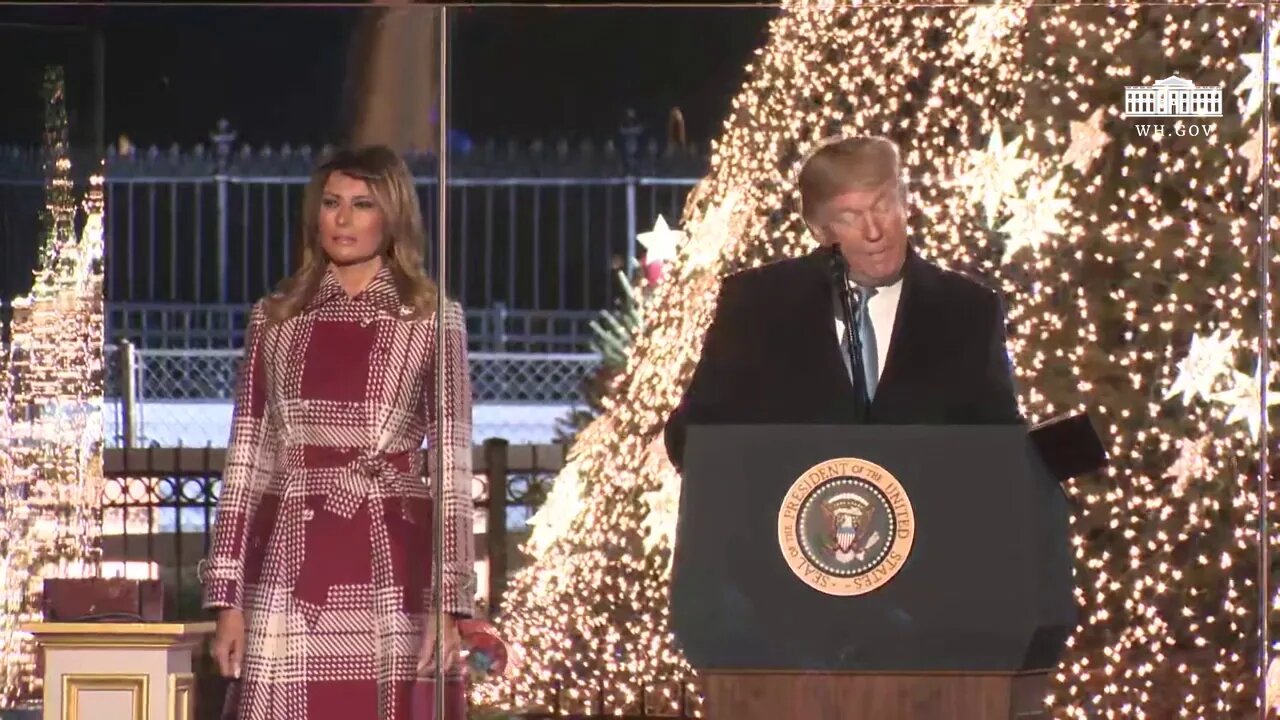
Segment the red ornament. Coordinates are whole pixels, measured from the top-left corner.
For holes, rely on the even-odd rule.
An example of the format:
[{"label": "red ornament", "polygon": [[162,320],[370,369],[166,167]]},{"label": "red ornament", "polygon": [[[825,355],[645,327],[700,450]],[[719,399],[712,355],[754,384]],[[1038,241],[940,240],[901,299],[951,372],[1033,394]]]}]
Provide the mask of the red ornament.
[{"label": "red ornament", "polygon": [[494,625],[486,621],[477,619],[461,619],[456,622],[467,656],[467,665],[474,675],[487,676],[501,676],[507,668],[511,656],[510,649]]},{"label": "red ornament", "polygon": [[645,264],[645,276],[647,281],[650,286],[657,285],[661,280],[665,272],[666,263],[660,261],[651,263]]}]

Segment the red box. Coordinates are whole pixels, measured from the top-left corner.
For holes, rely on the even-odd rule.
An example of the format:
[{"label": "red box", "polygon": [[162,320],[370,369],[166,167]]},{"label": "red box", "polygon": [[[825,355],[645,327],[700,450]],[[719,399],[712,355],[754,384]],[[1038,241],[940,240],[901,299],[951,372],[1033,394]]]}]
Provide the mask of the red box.
[{"label": "red box", "polygon": [[162,622],[164,618],[164,596],[162,583],[157,580],[134,580],[115,578],[75,578],[71,579],[45,579],[43,585],[42,611],[46,621],[57,622]]}]

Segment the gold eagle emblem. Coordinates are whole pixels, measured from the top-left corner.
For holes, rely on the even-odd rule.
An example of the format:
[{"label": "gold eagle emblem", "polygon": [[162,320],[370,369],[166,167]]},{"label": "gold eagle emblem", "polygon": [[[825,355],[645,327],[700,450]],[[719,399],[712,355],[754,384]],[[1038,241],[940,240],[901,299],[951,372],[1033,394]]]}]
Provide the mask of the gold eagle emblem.
[{"label": "gold eagle emblem", "polygon": [[837,561],[845,564],[854,561],[863,562],[868,548],[876,544],[880,538],[878,533],[873,530],[876,516],[876,507],[857,493],[843,493],[834,496],[822,504],[822,510],[827,526],[826,550],[832,553]]}]

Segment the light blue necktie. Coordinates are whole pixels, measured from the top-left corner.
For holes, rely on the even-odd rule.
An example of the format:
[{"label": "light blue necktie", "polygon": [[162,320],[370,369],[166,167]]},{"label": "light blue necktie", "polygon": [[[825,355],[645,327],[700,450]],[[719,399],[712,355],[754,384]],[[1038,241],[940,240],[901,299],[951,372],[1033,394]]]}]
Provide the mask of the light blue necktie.
[{"label": "light blue necktie", "polygon": [[868,398],[873,400],[878,382],[878,357],[877,346],[874,328],[869,311],[869,301],[877,292],[876,288],[866,288],[858,287],[860,299],[857,321],[859,336],[862,352],[862,366],[864,370]]}]

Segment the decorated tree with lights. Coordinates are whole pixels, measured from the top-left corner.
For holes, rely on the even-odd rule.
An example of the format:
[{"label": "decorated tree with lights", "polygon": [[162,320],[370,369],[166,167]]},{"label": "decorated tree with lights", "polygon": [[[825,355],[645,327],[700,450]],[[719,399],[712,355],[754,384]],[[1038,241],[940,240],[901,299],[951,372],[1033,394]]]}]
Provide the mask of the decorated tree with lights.
[{"label": "decorated tree with lights", "polygon": [[[786,3],[731,109],[706,178],[688,200],[682,221],[687,237],[644,316],[646,333],[637,339],[601,416],[580,435],[525,548],[536,560],[513,579],[501,624],[526,659],[519,673],[476,690],[479,701],[541,705],[551,689],[564,689],[563,708],[636,712],[643,691],[650,710],[674,708],[693,674],[667,630],[667,581],[680,479],[664,456],[661,427],[693,371],[722,275],[807,251],[815,244],[798,215],[794,179],[801,157],[823,139],[836,134],[881,133],[899,142],[912,181],[912,226],[919,252],[940,264],[973,274],[1002,291],[1023,409],[1031,421],[1087,410],[1106,441],[1112,462],[1106,472],[1070,484],[1081,619],[1046,700],[1056,717],[1229,717],[1254,708],[1258,663],[1258,503],[1263,407],[1276,404],[1267,352],[1260,352],[1260,271],[1271,271],[1262,239],[1263,163],[1276,164],[1275,142],[1264,148],[1261,119],[1280,73],[1264,77],[1261,51],[1267,41],[1257,6],[850,6]],[[1150,86],[1175,74],[1200,86],[1224,86],[1222,117],[1177,119],[1125,117],[1126,86]],[[1163,124],[1163,137],[1143,135],[1143,124]]]},{"label": "decorated tree with lights", "polygon": [[0,410],[4,411],[5,458],[0,459],[0,654],[4,659],[0,708],[38,697],[39,680],[34,671],[34,652],[29,637],[18,630],[22,622],[39,619],[42,579],[49,577],[77,577],[93,572],[98,537],[102,480],[103,252],[103,178],[92,176],[84,204],[85,219],[81,233],[76,233],[77,204],[74,199],[64,97],[65,85],[61,68],[50,68],[45,75],[46,124],[45,149],[46,224],[39,264],[30,295],[15,299],[10,346],[0,353]]},{"label": "decorated tree with lights", "polygon": [[577,434],[604,411],[603,404],[615,380],[625,369],[634,339],[644,331],[644,317],[647,299],[652,296],[674,257],[675,250],[683,239],[684,233],[669,226],[664,216],[659,214],[652,229],[636,236],[645,249],[643,261],[637,263],[639,272],[617,271],[616,278],[622,293],[614,309],[601,311],[596,319],[589,323],[593,336],[590,348],[602,358],[599,367],[581,383],[585,406],[572,409],[558,424],[557,442],[572,443]]}]

